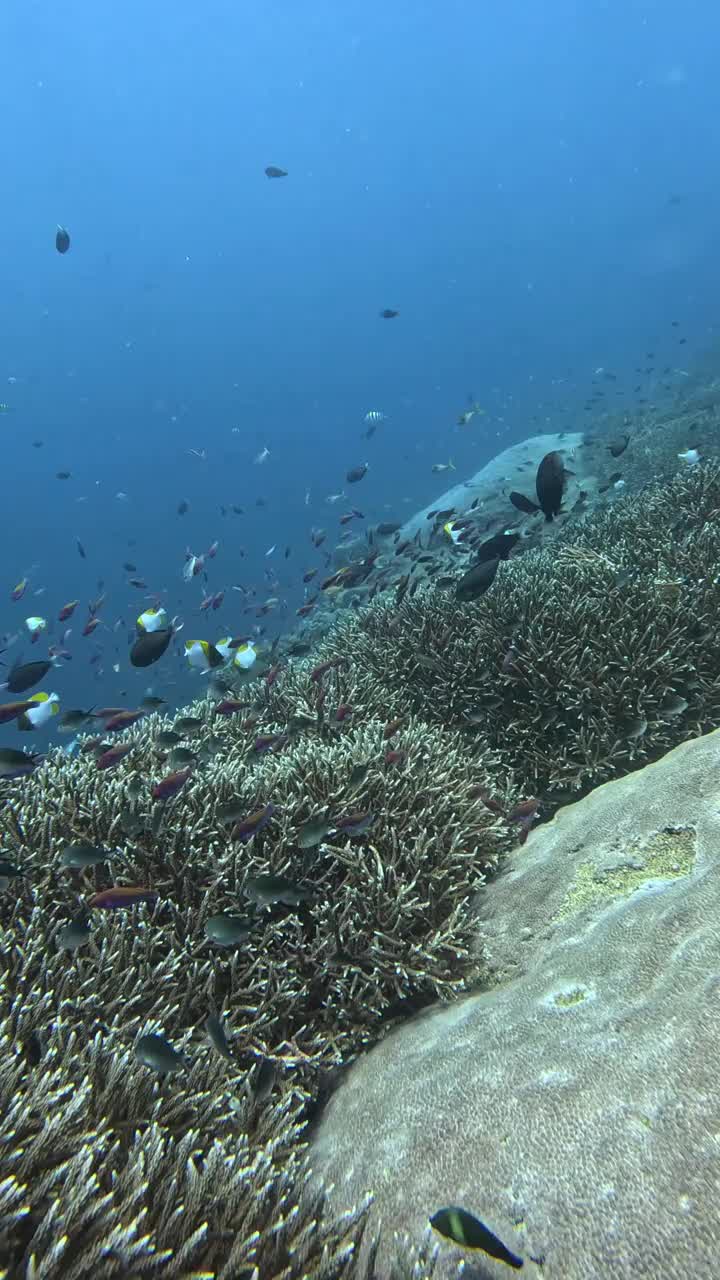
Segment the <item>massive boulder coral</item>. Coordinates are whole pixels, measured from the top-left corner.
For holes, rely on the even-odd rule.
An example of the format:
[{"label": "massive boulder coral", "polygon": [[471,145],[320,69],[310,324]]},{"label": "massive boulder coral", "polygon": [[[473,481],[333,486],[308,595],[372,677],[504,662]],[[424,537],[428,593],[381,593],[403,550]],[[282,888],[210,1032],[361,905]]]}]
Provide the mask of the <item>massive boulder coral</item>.
[{"label": "massive boulder coral", "polygon": [[[504,875],[480,893],[478,935],[495,971],[495,986],[403,1025],[355,1064],[328,1108],[310,1151],[315,1169],[336,1183],[331,1200],[339,1210],[372,1188],[371,1222],[382,1222],[378,1269],[392,1251],[394,1233],[420,1240],[430,1214],[445,1204],[461,1204],[477,1214],[525,1259],[527,1274],[562,1280],[634,1280],[638,1276],[709,1276],[716,1273],[720,1220],[716,1188],[720,1123],[716,1062],[720,1020],[717,991],[720,974],[720,819],[717,800],[720,742],[719,731],[681,745],[659,762],[600,787],[531,834],[526,846],[511,855]],[[444,1245],[440,1275],[450,1275],[462,1254]],[[506,1266],[483,1258],[482,1276],[505,1276]]]},{"label": "massive boulder coral", "polygon": [[[379,1035],[385,1022],[410,1007],[460,992],[482,969],[470,946],[467,900],[508,840],[504,826],[477,795],[478,779],[490,780],[491,755],[484,769],[469,765],[459,736],[408,718],[402,732],[402,757],[386,763],[382,721],[369,720],[335,734],[305,728],[258,753],[257,726],[219,720],[204,703],[192,746],[211,745],[214,756],[190,776],[173,800],[153,806],[150,787],[167,772],[156,738],[164,722],[153,716],[128,739],[134,749],[113,773],[100,770],[89,752],[72,761],[58,752],[29,778],[8,785],[0,817],[4,854],[20,874],[6,876],[0,896],[0,1197],[0,1274],[49,1280],[160,1275],[175,1279],[203,1270],[228,1280],[258,1272],[263,1280],[365,1276],[352,1257],[363,1230],[364,1202],[347,1219],[324,1216],[321,1193],[305,1185],[302,1161],[305,1127],[336,1069]],[[298,909],[278,904],[251,917],[249,938],[227,948],[212,943],[204,929],[212,914],[247,914],[246,877],[271,873],[289,877],[310,892]],[[185,1057],[184,1069],[161,1077],[138,1062],[134,1046],[147,1033],[161,1034]],[[159,900],[105,912],[89,907],[91,895],[114,884],[152,888]],[[99,844],[107,855],[100,864],[81,871],[64,866],[60,852],[69,841]],[[275,805],[266,827],[244,842],[225,819],[229,804],[244,814]],[[62,926],[89,911],[89,941],[72,951],[62,945]],[[222,1058],[206,1037],[206,1019],[222,1010],[231,1058]],[[298,838],[306,822],[326,814],[331,829],[322,844],[304,848]],[[363,809],[373,818],[358,836],[331,822]]]}]

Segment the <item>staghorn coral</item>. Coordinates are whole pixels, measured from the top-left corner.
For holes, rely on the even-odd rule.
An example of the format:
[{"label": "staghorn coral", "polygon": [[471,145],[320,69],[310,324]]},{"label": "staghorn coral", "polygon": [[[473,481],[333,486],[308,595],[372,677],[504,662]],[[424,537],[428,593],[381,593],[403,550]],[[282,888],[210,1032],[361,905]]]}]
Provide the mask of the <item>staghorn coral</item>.
[{"label": "staghorn coral", "polygon": [[[622,500],[566,529],[553,549],[527,553],[502,566],[492,590],[479,602],[463,606],[445,592],[426,586],[396,605],[383,595],[359,617],[342,621],[321,647],[321,655],[352,653],[358,686],[372,705],[407,706],[428,722],[465,727],[469,755],[478,734],[481,751],[492,746],[505,770],[532,792],[561,794],[584,789],[657,757],[684,738],[706,731],[720,721],[720,641],[715,624],[720,597],[720,466],[709,464],[684,471],[670,482]],[[633,738],[628,724],[638,717],[648,721],[645,733]],[[668,704],[674,694],[690,704],[679,714]]]},{"label": "staghorn coral", "polygon": [[[199,1269],[227,1280],[256,1265],[263,1280],[369,1276],[354,1263],[354,1247],[362,1236],[365,1205],[347,1219],[324,1219],[322,1194],[305,1187],[302,1161],[305,1125],[332,1072],[378,1036],[385,1021],[409,1006],[451,996],[482,972],[472,953],[466,900],[507,841],[503,825],[476,796],[478,783],[491,784],[493,760],[470,762],[459,735],[409,719],[400,736],[409,767],[385,766],[382,720],[333,729],[309,721],[278,752],[255,753],[255,734],[282,727],[273,718],[302,672],[287,673],[288,689],[262,694],[254,722],[220,721],[201,703],[204,726],[192,739],[199,752],[212,731],[221,748],[169,804],[152,806],[149,788],[166,770],[155,738],[165,722],[153,715],[133,733],[134,751],[112,772],[99,771],[92,756],[52,757],[30,778],[7,786],[0,824],[5,847],[23,871],[0,895],[0,1025],[4,1048],[0,1085],[0,1272],[12,1277],[188,1276]],[[210,943],[203,930],[210,914],[247,911],[242,889],[246,875],[270,871],[288,875],[313,889],[313,899],[298,911],[279,906],[257,914],[248,942],[226,950]],[[158,892],[158,903],[91,915],[91,939],[75,953],[60,949],[57,932],[95,891],[113,883],[147,885]],[[331,836],[318,848],[300,849],[296,837],[304,822],[321,811],[339,817],[362,808],[376,818],[362,839]],[[149,1030],[163,1034],[187,1057],[187,1070],[163,1078],[136,1063],[133,1044]],[[231,799],[249,812],[270,801],[277,806],[271,824],[246,844],[234,839],[220,812]],[[81,872],[60,867],[59,850],[70,840],[88,840],[108,850],[107,862]],[[226,1062],[210,1046],[203,1031],[208,1012],[222,1007],[235,1061]],[[269,1098],[254,1086],[263,1060],[276,1068]],[[369,763],[362,782],[350,782],[354,764]],[[138,775],[144,780],[139,797],[128,786]]]},{"label": "staghorn coral", "polygon": [[[525,848],[510,853],[504,875],[483,892],[478,927],[498,981],[492,988],[402,1025],[353,1065],[316,1131],[310,1154],[315,1170],[335,1186],[330,1198],[339,1208],[372,1186],[371,1222],[382,1222],[379,1269],[392,1250],[391,1227],[419,1241],[432,1211],[452,1202],[474,1211],[526,1260],[522,1275],[549,1280],[626,1280],[715,1276],[719,1225],[716,1170],[720,1106],[715,1050],[720,1029],[717,920],[720,909],[720,814],[717,801],[720,731],[682,744],[658,762],[597,789],[532,834]],[[462,1251],[442,1244],[436,1280],[453,1275]],[[503,1264],[482,1258],[479,1274],[500,1279],[512,1272]]]}]

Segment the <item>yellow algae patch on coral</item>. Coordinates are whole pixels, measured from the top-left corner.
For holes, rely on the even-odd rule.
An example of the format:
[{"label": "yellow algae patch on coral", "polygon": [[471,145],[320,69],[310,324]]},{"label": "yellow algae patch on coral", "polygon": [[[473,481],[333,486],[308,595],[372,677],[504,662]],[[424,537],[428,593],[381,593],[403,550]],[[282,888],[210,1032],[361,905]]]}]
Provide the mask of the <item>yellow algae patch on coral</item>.
[{"label": "yellow algae patch on coral", "polygon": [[676,879],[690,874],[694,863],[696,848],[695,829],[688,827],[657,832],[642,844],[632,845],[611,865],[600,865],[589,861],[579,865],[567,894],[554,919],[559,922],[578,914],[587,908],[597,906],[620,897],[627,897],[652,881]]}]

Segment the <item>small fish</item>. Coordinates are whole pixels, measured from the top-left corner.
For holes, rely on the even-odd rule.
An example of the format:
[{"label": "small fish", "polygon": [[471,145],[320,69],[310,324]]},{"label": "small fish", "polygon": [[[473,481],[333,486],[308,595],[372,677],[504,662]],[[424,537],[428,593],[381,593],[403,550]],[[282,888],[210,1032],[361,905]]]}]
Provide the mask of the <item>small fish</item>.
[{"label": "small fish", "polygon": [[507,821],[511,823],[516,822],[521,822],[537,813],[540,803],[538,799],[531,797],[517,803],[507,814]]},{"label": "small fish", "polygon": [[449,470],[455,471],[456,469],[455,465],[452,459],[449,459],[447,463],[436,463],[432,465],[431,470],[434,473],[442,473]]},{"label": "small fish", "polygon": [[282,876],[270,874],[248,876],[245,882],[244,891],[247,897],[255,904],[261,906],[268,906],[278,903],[289,906],[296,907],[309,900],[312,896],[310,891],[299,886],[292,881]]},{"label": "small fish", "polygon": [[364,422],[369,425],[377,425],[387,420],[387,416],[383,411],[377,410],[368,410],[364,416]]},{"label": "small fish", "polygon": [[396,718],[386,723],[383,730],[383,738],[387,741],[399,730],[405,721],[406,717],[404,715]]},{"label": "small fish", "polygon": [[[246,811],[246,801],[241,799],[216,806],[215,815],[218,821],[225,825],[239,822],[242,818]],[[259,813],[264,813],[264,810],[260,810]],[[255,818],[254,814],[250,817]]]},{"label": "small fish", "polygon": [[283,169],[273,165],[270,165],[265,168],[264,172],[268,178],[282,178],[288,175],[288,171],[283,170]]},{"label": "small fish", "polygon": [[61,852],[59,861],[62,866],[68,868],[80,869],[97,865],[108,860],[111,855],[108,851],[100,847],[85,843],[67,844]]},{"label": "small fish", "polygon": [[566,482],[566,472],[564,467],[561,453],[557,451],[551,451],[543,457],[538,467],[536,478],[536,490],[539,505],[545,516],[546,522],[552,522],[553,518],[560,513]]},{"label": "small fish", "polygon": [[314,683],[319,683],[327,672],[337,668],[342,668],[346,667],[348,663],[348,659],[342,655],[338,655],[323,662],[314,668],[310,675],[310,680]]},{"label": "small fish", "polygon": [[184,499],[179,502],[177,509],[177,516],[183,516],[190,510],[190,506],[188,502]]},{"label": "small fish", "polygon": [[407,751],[400,749],[390,750],[385,752],[384,762],[386,766],[399,766],[403,764],[407,758]]},{"label": "small fish", "polygon": [[379,536],[383,537],[390,536],[400,530],[402,526],[399,522],[382,522],[376,526],[375,531]]},{"label": "small fish", "polygon": [[334,832],[340,832],[352,838],[364,834],[374,823],[376,815],[370,811],[358,811],[344,816],[333,823]]},{"label": "small fish", "polygon": [[0,706],[0,724],[4,724],[16,719],[34,705],[31,700],[23,700],[8,703]]},{"label": "small fish", "polygon": [[[232,833],[232,838],[246,843],[266,827],[275,812],[275,807],[271,802],[236,823]],[[224,823],[235,820],[231,817],[223,819]],[[226,812],[231,807],[226,806]]]},{"label": "small fish", "polygon": [[495,579],[500,561],[499,557],[473,565],[461,578],[457,584],[455,594],[457,599],[464,602],[475,600],[489,589]]},{"label": "small fish", "polygon": [[69,619],[72,615],[80,601],[76,599],[65,604],[60,610],[58,614],[58,620],[63,622]]},{"label": "small fish", "polygon": [[170,773],[153,786],[151,793],[153,799],[157,801],[166,801],[175,797],[192,775],[192,766]]},{"label": "small fish", "polygon": [[26,776],[33,772],[43,760],[42,756],[3,746],[0,750],[0,778],[8,780]]},{"label": "small fish", "polygon": [[366,474],[369,468],[369,463],[363,463],[349,469],[346,474],[346,481],[349,483],[356,483],[362,480]]},{"label": "small fish", "polygon": [[252,920],[238,915],[228,914],[218,914],[208,918],[204,929],[206,937],[211,941],[221,946],[236,946],[248,937],[252,929]]},{"label": "small fish", "polygon": [[302,849],[308,849],[320,845],[334,825],[325,818],[317,818],[309,821],[300,827],[296,839],[298,846]]},{"label": "small fish", "polygon": [[689,466],[697,464],[701,459],[701,455],[697,449],[688,448],[685,452],[678,453],[677,456]]},{"label": "small fish", "polygon": [[514,1269],[520,1269],[524,1264],[523,1258],[509,1250],[503,1243],[483,1222],[470,1212],[460,1207],[451,1206],[438,1211],[429,1218],[430,1224],[435,1231],[445,1239],[456,1245],[469,1249],[483,1251],[491,1257],[504,1262]]},{"label": "small fish", "polygon": [[81,543],[80,539],[76,537],[75,541],[79,556],[83,559],[86,559],[86,553],[82,543]]},{"label": "small fish", "polygon": [[133,666],[142,668],[151,665],[164,655],[175,633],[175,629],[171,626],[164,629],[142,634],[137,637],[130,651],[130,661]]},{"label": "small fish", "polygon": [[271,1093],[277,1077],[277,1066],[271,1058],[263,1058],[255,1070],[251,1082],[251,1088],[256,1101],[261,1102],[267,1100]]},{"label": "small fish", "polygon": [[79,917],[60,927],[56,935],[57,942],[61,949],[72,951],[76,950],[89,940],[91,933],[90,924],[86,917]]},{"label": "small fish", "polygon": [[237,699],[229,698],[216,704],[213,708],[213,714],[229,717],[238,713],[246,708],[247,704]]},{"label": "small fish", "polygon": [[142,903],[154,904],[158,898],[157,892],[143,886],[123,886],[115,885],[93,894],[88,901],[89,908],[108,909],[114,909],[132,906]]},{"label": "small fish", "polygon": [[462,412],[458,417],[457,421],[457,425],[463,426],[468,425],[471,420],[476,416],[483,416],[485,412],[484,409],[470,398],[470,407]]},{"label": "small fish", "polygon": [[139,1063],[152,1069],[161,1074],[167,1074],[184,1070],[187,1066],[187,1061],[184,1055],[175,1050],[166,1038],[160,1034],[150,1033],[140,1037],[135,1046],[135,1057]]},{"label": "small fish", "polygon": [[669,693],[663,700],[660,706],[659,713],[662,717],[674,717],[683,714],[689,705],[688,700],[681,696],[675,693]]},{"label": "small fish", "polygon": [[15,665],[11,670],[5,685],[10,693],[22,693],[39,683],[49,671],[53,668],[54,664],[52,660],[38,660],[38,661]]},{"label": "small fish", "polygon": [[67,480],[71,478],[71,472],[65,470],[61,470],[56,473],[56,478],[60,480]]},{"label": "small fish", "polygon": [[523,494],[513,490],[509,495],[509,500],[516,509],[528,514],[534,514],[538,513],[540,509],[538,505]]},{"label": "small fish", "polygon": [[15,602],[19,601],[25,593],[28,585],[28,580],[25,576],[17,583],[11,592],[10,595],[11,600]]},{"label": "small fish", "polygon": [[173,728],[184,737],[191,736],[204,728],[205,723],[203,719],[199,717],[189,716],[183,716],[174,721]]},{"label": "small fish", "polygon": [[152,711],[157,710],[165,704],[166,700],[160,696],[148,694],[143,697],[140,704],[143,709],[147,711]]},{"label": "small fish", "polygon": [[55,245],[56,249],[59,254],[64,254],[69,250],[71,242],[69,232],[63,227],[58,225],[55,238]]},{"label": "small fish", "polygon": [[96,765],[99,770],[105,770],[114,767],[122,761],[134,748],[134,744],[130,743],[119,743],[111,747],[102,751],[96,758]]},{"label": "small fish", "polygon": [[114,732],[121,731],[131,726],[141,719],[146,713],[140,709],[136,710],[126,709],[118,712],[110,717],[105,723],[104,728],[105,732]]},{"label": "small fish", "polygon": [[170,770],[174,773],[196,763],[198,758],[194,752],[189,748],[181,746],[175,746],[168,755],[166,762]]},{"label": "small fish", "polygon": [[399,316],[400,311],[387,308],[380,311],[379,314],[380,318],[389,319],[395,318]]},{"label": "small fish", "polygon": [[156,742],[157,746],[164,750],[169,750],[183,741],[182,736],[174,730],[173,729],[163,730],[157,735]]},{"label": "small fish", "polygon": [[222,1020],[217,1014],[209,1014],[206,1023],[206,1031],[209,1039],[212,1045],[219,1054],[228,1060],[232,1061],[233,1057]]},{"label": "small fish", "polygon": [[365,779],[368,773],[370,766],[370,762],[360,762],[354,766],[350,773],[348,781],[351,788],[359,786]]},{"label": "small fish", "polygon": [[618,726],[618,731],[622,737],[632,741],[643,737],[648,727],[648,720],[643,716],[639,716],[629,718],[620,722]]}]

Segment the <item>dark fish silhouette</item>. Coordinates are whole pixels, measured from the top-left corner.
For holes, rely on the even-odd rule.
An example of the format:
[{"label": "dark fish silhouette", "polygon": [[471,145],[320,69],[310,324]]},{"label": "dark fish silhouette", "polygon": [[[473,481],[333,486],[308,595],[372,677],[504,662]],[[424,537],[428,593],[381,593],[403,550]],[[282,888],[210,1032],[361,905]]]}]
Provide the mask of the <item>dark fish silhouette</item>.
[{"label": "dark fish silhouette", "polygon": [[381,318],[388,319],[396,318],[400,314],[398,310],[388,309],[381,310],[379,314]]},{"label": "dark fish silhouette", "polygon": [[154,632],[144,633],[137,638],[130,651],[130,663],[137,667],[146,667],[154,663],[166,652],[174,633],[173,627],[168,627]]},{"label": "dark fish silhouette", "polygon": [[491,1257],[504,1262],[514,1269],[521,1269],[524,1264],[523,1258],[509,1250],[503,1243],[483,1222],[468,1211],[459,1207],[451,1206],[437,1212],[430,1217],[429,1221],[434,1230],[444,1238],[461,1247],[481,1250]]},{"label": "dark fish silhouette", "polygon": [[512,532],[501,532],[482,543],[477,550],[477,564],[497,558],[503,560],[508,559],[511,551],[520,538],[520,534]]},{"label": "dark fish silhouette", "polygon": [[41,681],[54,664],[51,660],[41,660],[13,666],[10,672],[6,684],[8,691],[12,693],[21,693],[31,688]]},{"label": "dark fish silhouette", "polygon": [[57,252],[64,255],[68,250],[71,242],[69,233],[65,228],[58,226],[55,239],[55,244]]},{"label": "dark fish silhouette", "polygon": [[552,451],[544,456],[539,465],[536,480],[536,489],[539,505],[545,516],[546,522],[552,522],[553,518],[559,514],[565,487],[565,471],[561,454],[557,451]]},{"label": "dark fish silhouette", "polygon": [[536,514],[540,509],[537,504],[528,498],[523,494],[516,491],[512,491],[509,496],[510,501],[516,509],[528,514]]},{"label": "dark fish silhouette", "polygon": [[268,178],[280,178],[288,176],[288,172],[276,166],[270,165],[265,168],[264,172]]},{"label": "dark fish silhouette", "polygon": [[461,578],[456,587],[456,599],[464,602],[474,600],[486,592],[492,584],[495,578],[500,561],[499,557],[474,564]]}]

